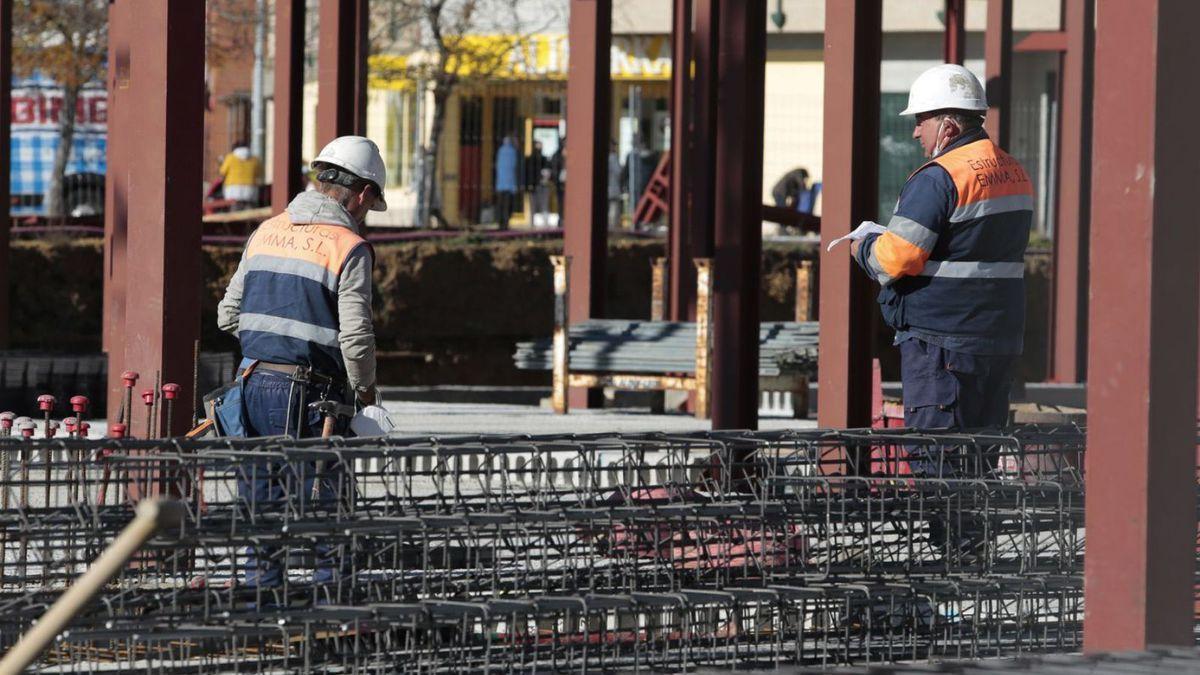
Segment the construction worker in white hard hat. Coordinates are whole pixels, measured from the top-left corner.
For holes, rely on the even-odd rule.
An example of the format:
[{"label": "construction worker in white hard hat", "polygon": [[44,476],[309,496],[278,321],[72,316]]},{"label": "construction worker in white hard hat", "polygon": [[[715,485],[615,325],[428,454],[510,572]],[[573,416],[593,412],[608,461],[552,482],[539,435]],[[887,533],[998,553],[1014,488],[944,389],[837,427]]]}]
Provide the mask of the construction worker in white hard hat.
[{"label": "construction worker in white hard hat", "polygon": [[[895,330],[895,344],[900,348],[906,426],[924,428],[999,428],[1008,423],[1010,381],[1022,350],[1025,313],[1024,258],[1032,219],[1033,187],[1022,165],[990,139],[982,126],[987,103],[983,86],[967,68],[946,63],[923,72],[914,83],[903,115],[916,117],[913,133],[929,160],[908,178],[885,232],[869,235],[852,247],[856,262],[881,286],[879,301],[885,321]],[[909,467],[918,475],[948,477],[958,474],[952,453],[926,448],[910,452]]]},{"label": "construction worker in white hard hat", "polygon": [[[314,161],[316,188],[296,196],[284,212],[262,223],[248,239],[241,261],[218,308],[219,327],[239,337],[243,358],[241,369],[242,424],[245,436],[320,436],[324,419],[314,403],[369,404],[376,402],[376,348],[371,308],[373,254],[361,228],[368,210],[386,210],[382,189],[386,182],[386,169],[376,144],[364,137],[344,136],[329,142]],[[278,551],[251,550],[245,560],[243,584],[269,590],[283,583]],[[276,480],[247,478],[238,484],[242,498],[260,508],[282,507],[286,488]],[[315,583],[333,583],[341,571],[321,563],[332,558],[319,546]],[[344,433],[346,420],[338,420],[337,433]],[[320,490],[331,489],[324,479]],[[263,476],[281,473],[268,469]]]}]

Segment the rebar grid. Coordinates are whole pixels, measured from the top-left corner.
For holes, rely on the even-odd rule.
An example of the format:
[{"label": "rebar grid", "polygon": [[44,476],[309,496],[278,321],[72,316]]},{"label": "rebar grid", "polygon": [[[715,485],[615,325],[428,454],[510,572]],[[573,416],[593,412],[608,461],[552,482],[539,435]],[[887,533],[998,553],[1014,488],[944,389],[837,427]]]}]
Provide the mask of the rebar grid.
[{"label": "rebar grid", "polygon": [[[42,664],[76,672],[95,670],[220,672],[263,669],[393,671],[739,667],[781,664],[843,664],[1077,648],[1081,618],[1083,432],[1077,429],[1030,428],[1003,436],[902,432],[804,432],[492,437],[176,442],[0,441],[0,457],[14,458],[2,484],[3,565],[0,576],[0,647],[10,645],[130,518],[135,501],[149,495],[177,497],[189,506],[185,527],[170,540],[159,539],[130,565]],[[893,457],[922,448],[944,450],[946,479],[856,472],[902,467]],[[247,572],[263,564],[281,572],[278,585],[251,584]]]}]

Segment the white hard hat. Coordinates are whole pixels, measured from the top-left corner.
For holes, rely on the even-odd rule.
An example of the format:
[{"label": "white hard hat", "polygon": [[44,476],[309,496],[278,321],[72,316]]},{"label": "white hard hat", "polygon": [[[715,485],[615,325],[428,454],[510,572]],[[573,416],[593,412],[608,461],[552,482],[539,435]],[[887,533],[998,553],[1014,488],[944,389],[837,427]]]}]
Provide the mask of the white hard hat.
[{"label": "white hard hat", "polygon": [[971,111],[982,113],[986,111],[988,107],[984,88],[975,75],[963,66],[954,64],[942,64],[924,71],[915,81],[910,90],[908,106],[899,114],[903,116],[948,109]]},{"label": "white hard hat", "polygon": [[383,197],[383,188],[386,184],[386,168],[377,145],[371,140],[361,136],[342,136],[335,139],[325,146],[314,160],[312,164],[322,163],[338,167],[362,179],[374,183],[378,190],[380,196],[372,207],[373,211],[387,211],[387,204]]}]

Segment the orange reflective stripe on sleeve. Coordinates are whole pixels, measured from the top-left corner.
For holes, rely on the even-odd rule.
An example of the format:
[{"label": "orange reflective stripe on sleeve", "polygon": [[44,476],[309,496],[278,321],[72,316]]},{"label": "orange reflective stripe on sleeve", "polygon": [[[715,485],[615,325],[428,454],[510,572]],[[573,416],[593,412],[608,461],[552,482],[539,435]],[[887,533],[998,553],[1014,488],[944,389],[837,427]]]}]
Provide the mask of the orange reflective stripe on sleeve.
[{"label": "orange reflective stripe on sleeve", "polygon": [[922,271],[931,253],[909,242],[892,232],[888,231],[879,236],[874,242],[873,253],[881,268],[890,277],[897,278],[904,276],[916,276]]}]

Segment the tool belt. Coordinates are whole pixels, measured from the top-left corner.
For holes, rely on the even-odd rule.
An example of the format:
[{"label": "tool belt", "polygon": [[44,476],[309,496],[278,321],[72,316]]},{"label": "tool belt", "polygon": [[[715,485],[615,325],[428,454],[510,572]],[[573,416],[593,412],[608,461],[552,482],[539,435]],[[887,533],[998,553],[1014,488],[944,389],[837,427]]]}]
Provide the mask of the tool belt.
[{"label": "tool belt", "polygon": [[347,383],[345,377],[327,375],[313,370],[307,366],[291,364],[280,364],[262,361],[257,361],[257,369],[283,374],[296,381],[308,384],[327,385],[335,389],[344,388]]}]

